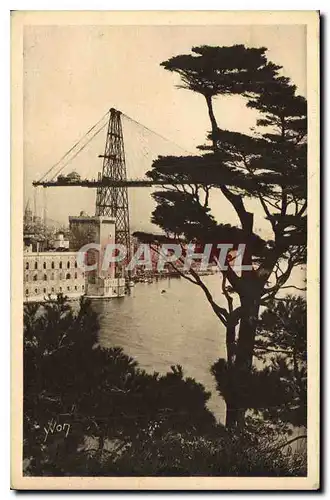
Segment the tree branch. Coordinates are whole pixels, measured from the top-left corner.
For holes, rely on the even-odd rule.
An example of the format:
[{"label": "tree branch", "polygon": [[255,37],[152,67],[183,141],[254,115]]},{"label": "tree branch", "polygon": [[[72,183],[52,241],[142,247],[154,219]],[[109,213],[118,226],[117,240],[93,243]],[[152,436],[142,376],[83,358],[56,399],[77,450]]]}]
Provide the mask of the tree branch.
[{"label": "tree branch", "polygon": [[[223,194],[226,198],[232,205],[236,212],[240,220],[242,228],[247,234],[251,234],[253,227],[253,219],[254,221],[253,213],[247,212],[246,210],[241,196],[233,193],[225,186],[223,184],[220,188]],[[212,95],[206,94],[204,96],[206,100],[211,124],[212,134],[212,141],[214,152],[216,152],[218,148],[217,143],[217,137],[218,125],[214,114],[212,102]]]},{"label": "tree branch", "polygon": [[[193,278],[189,277],[176,266],[175,266],[173,262],[169,262],[170,266],[182,277],[188,281],[198,286],[203,290],[205,294],[207,299],[216,315],[225,326],[227,325],[228,311],[225,309],[220,307],[214,300],[209,290],[201,279],[197,272],[195,272],[191,267],[189,271]],[[162,255],[157,248],[152,247],[158,255]],[[185,262],[181,258],[177,259],[183,264]]]},{"label": "tree branch", "polygon": [[300,435],[302,436],[298,436],[288,441],[281,445],[270,450],[268,450],[268,454],[269,453],[280,450],[281,449],[286,446],[287,446],[300,439],[307,439],[307,435]]},{"label": "tree branch", "polygon": [[294,285],[289,285],[287,286],[282,286],[281,289],[288,289],[292,288],[297,290],[300,291],[307,291],[307,287],[301,288]]}]

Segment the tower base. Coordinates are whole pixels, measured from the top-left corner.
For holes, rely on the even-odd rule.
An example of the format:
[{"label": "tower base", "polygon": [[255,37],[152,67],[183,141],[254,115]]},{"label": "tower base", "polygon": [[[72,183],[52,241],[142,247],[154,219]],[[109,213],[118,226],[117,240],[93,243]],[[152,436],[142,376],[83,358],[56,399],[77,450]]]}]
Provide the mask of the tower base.
[{"label": "tower base", "polygon": [[86,297],[91,299],[106,298],[116,298],[125,296],[125,278],[107,278],[99,277],[95,279],[95,283],[87,283]]}]

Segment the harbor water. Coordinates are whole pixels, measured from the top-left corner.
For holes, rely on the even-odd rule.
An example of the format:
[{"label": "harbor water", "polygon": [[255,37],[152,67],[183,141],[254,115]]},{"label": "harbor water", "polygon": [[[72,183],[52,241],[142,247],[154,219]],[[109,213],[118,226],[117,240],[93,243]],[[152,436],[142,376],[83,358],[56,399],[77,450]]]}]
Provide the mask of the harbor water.
[{"label": "harbor water", "polygon": [[[225,403],[217,392],[214,379],[210,372],[211,365],[221,357],[226,357],[224,328],[216,316],[201,289],[183,278],[179,279],[160,279],[151,283],[137,283],[131,290],[131,294],[123,298],[104,301],[93,301],[93,307],[99,316],[100,326],[100,344],[105,347],[122,347],[125,353],[135,359],[143,369],[149,372],[155,371],[164,374],[170,370],[171,365],[181,365],[185,376],[193,378],[212,393],[208,406],[222,423],[225,417]],[[224,299],[221,293],[221,282],[219,274],[202,277],[216,300],[221,304]]]}]

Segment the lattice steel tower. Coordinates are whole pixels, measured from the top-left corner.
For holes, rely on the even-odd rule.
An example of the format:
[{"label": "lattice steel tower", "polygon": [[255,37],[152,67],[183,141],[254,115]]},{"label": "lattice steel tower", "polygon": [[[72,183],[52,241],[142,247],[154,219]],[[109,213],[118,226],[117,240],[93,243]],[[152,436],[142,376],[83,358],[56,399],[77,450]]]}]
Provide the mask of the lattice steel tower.
[{"label": "lattice steel tower", "polygon": [[[102,186],[97,188],[96,203],[96,215],[112,216],[115,220],[116,228],[116,242],[124,245],[127,250],[127,257],[129,258],[131,253],[129,215],[128,194],[127,187],[116,187]],[[99,180],[106,178],[114,180],[127,180],[124,145],[121,118],[121,112],[111,107],[104,155],[101,155],[103,162],[102,174],[99,174]]]}]

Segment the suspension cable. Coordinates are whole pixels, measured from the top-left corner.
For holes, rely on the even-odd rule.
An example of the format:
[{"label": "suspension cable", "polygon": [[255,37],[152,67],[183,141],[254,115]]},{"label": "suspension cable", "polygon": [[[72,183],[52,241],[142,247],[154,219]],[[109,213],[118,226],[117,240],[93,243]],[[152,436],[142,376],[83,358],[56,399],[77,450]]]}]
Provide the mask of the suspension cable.
[{"label": "suspension cable", "polygon": [[109,113],[109,109],[101,118],[101,119],[90,128],[73,146],[50,168],[39,180],[40,183],[54,168],[55,168],[79,145],[86,136],[96,128]]},{"label": "suspension cable", "polygon": [[60,169],[56,171],[56,172],[52,177],[50,180],[51,181],[55,179],[58,175],[70,162],[74,160],[79,153],[93,140],[95,136],[99,134],[104,128],[107,124],[107,122],[105,122],[89,139],[72,157],[68,159]]},{"label": "suspension cable", "polygon": [[[102,122],[109,113],[109,109],[101,118],[98,122],[93,125],[84,135],[49,169],[46,172],[39,180],[38,182],[41,182],[52,172],[52,177],[51,177],[50,181],[54,180],[63,170],[79,153],[85,149],[85,148],[98,133],[106,126],[107,122],[106,122],[89,138],[87,142],[82,145],[71,157],[67,159],[63,165],[53,173],[54,169],[60,165],[63,160],[68,157],[97,126]],[[178,144],[174,141],[151,129],[145,125],[126,114],[122,112],[121,113],[124,117],[131,122],[134,123],[151,134],[162,139],[162,140],[175,146],[185,153],[190,155],[199,156],[198,152],[194,153],[184,148]],[[147,158],[146,152],[142,152],[142,155]],[[146,142],[144,137],[142,142]]]},{"label": "suspension cable", "polygon": [[164,140],[165,141],[170,143],[174,145],[186,153],[188,153],[195,156],[200,154],[196,153],[194,153],[184,148],[172,140],[167,138],[164,136],[153,130],[136,120],[132,118],[126,114],[122,112],[121,112],[123,116],[132,122],[138,125],[146,130],[152,134],[157,136]]}]

